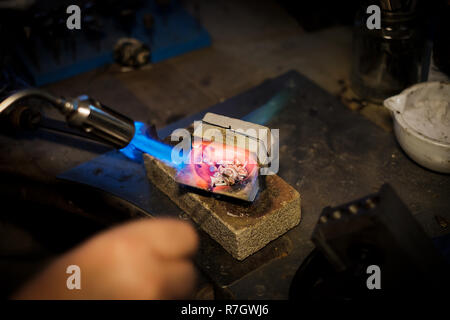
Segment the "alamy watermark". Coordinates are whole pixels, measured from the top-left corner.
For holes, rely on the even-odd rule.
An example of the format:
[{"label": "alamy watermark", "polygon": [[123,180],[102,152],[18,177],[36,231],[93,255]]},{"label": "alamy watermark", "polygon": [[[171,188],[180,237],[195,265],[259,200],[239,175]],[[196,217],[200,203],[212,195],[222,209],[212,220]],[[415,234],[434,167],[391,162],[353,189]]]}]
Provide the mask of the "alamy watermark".
[{"label": "alamy watermark", "polygon": [[77,5],[71,5],[67,7],[66,12],[66,13],[71,15],[66,19],[66,25],[69,30],[71,30],[75,29],[80,30],[81,28],[81,10],[79,6]]},{"label": "alamy watermark", "polygon": [[366,23],[366,27],[370,30],[377,29],[381,29],[381,10],[379,6],[377,5],[371,5],[367,7],[366,13],[371,15],[367,19]]},{"label": "alamy watermark", "polygon": [[[258,128],[236,129],[220,130],[216,128],[209,128],[204,131],[202,121],[195,121],[193,135],[186,129],[176,129],[171,135],[171,141],[179,143],[172,148],[171,159],[172,163],[177,165],[182,164],[199,164],[206,163],[213,159],[227,160],[231,159],[243,163],[250,163],[259,165],[259,175],[272,175],[277,173],[279,169],[279,129]],[[213,147],[209,148],[207,153],[203,147],[205,143],[213,143]]]},{"label": "alamy watermark", "polygon": [[375,265],[371,265],[367,267],[366,272],[366,273],[371,275],[366,279],[366,285],[369,290],[380,289],[381,289],[381,270],[379,266]]},{"label": "alamy watermark", "polygon": [[81,270],[79,266],[77,265],[69,265],[66,270],[67,275],[68,274],[72,274],[67,278],[66,283],[66,285],[69,290],[81,290]]}]

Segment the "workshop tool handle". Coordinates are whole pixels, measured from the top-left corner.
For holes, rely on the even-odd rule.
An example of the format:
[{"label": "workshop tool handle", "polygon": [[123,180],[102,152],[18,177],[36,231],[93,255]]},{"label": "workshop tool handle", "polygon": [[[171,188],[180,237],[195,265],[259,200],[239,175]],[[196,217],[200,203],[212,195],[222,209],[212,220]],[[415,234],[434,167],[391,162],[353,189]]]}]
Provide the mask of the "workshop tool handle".
[{"label": "workshop tool handle", "polygon": [[133,120],[103,105],[98,101],[86,96],[81,96],[70,101],[60,98],[55,97],[44,91],[36,89],[26,89],[13,94],[0,103],[0,113],[1,113],[16,102],[24,98],[33,97],[39,98],[48,101],[64,115],[69,126],[74,127],[93,137],[101,140],[119,149],[128,145],[133,138],[135,133],[135,126]]}]

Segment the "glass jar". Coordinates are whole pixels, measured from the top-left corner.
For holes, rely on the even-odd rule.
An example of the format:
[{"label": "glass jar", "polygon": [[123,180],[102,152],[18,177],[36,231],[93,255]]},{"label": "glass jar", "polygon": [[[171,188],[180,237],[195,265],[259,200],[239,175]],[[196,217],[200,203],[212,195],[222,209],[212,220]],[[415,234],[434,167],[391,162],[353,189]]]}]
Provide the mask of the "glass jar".
[{"label": "glass jar", "polygon": [[382,102],[386,98],[396,94],[413,84],[419,82],[422,55],[424,51],[424,38],[415,11],[399,12],[381,11],[381,29],[368,29],[365,23],[370,15],[366,13],[367,6],[363,6],[358,12],[356,16],[353,33],[353,49],[351,82],[353,91],[361,98],[378,103]]}]

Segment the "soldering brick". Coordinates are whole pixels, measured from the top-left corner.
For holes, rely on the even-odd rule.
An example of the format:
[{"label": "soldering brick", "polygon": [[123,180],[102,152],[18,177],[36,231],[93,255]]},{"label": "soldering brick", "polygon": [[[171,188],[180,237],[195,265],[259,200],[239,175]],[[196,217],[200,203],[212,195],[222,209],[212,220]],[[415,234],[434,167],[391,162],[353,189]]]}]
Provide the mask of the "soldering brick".
[{"label": "soldering brick", "polygon": [[180,185],[175,181],[176,169],[168,166],[148,154],[144,154],[144,161],[149,180],[163,192],[195,222],[236,259],[242,260],[254,253],[298,224],[301,218],[301,201],[300,194],[280,177],[276,175],[264,176],[265,181],[256,199],[250,203],[238,203],[217,198],[211,194],[194,192],[190,189]]}]

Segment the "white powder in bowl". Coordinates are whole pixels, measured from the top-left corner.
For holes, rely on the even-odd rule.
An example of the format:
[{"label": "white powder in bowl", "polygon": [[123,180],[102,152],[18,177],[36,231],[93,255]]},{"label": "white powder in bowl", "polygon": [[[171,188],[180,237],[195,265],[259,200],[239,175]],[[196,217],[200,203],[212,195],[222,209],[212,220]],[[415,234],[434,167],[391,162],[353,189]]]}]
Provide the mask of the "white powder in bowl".
[{"label": "white powder in bowl", "polygon": [[450,101],[431,99],[426,99],[424,100],[420,100],[408,105],[403,112],[402,115],[407,124],[412,128],[424,136],[446,143],[450,144]]}]

